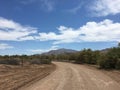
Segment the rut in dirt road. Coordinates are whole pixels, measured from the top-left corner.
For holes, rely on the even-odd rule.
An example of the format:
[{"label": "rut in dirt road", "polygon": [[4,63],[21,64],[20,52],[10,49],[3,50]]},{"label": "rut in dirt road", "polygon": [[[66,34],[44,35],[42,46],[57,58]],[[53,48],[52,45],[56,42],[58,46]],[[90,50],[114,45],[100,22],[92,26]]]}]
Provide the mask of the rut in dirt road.
[{"label": "rut in dirt road", "polygon": [[24,87],[19,90],[120,90],[120,87],[118,83],[113,80],[109,77],[98,70],[96,70],[90,69],[86,67],[83,65],[77,65],[69,63],[55,62],[53,63],[57,65],[57,67],[56,71],[52,73],[52,74],[41,80],[33,84],[34,85]]}]

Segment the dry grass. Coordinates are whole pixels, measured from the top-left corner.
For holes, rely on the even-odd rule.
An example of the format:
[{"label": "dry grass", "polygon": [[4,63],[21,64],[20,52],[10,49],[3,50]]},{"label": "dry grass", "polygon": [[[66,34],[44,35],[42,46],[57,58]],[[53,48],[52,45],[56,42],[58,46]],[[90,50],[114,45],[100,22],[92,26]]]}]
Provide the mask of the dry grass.
[{"label": "dry grass", "polygon": [[55,67],[56,66],[52,64],[50,65],[29,65],[21,67],[21,66],[5,65],[0,65],[0,90],[16,90],[21,87],[31,82],[41,79],[46,76],[49,75],[53,70],[54,72]]}]

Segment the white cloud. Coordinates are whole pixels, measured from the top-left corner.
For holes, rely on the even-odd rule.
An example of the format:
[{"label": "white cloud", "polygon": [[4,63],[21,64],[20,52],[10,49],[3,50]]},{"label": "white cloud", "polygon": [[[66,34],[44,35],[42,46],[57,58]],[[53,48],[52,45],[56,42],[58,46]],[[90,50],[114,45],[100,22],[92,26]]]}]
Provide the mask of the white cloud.
[{"label": "white cloud", "polygon": [[[46,32],[40,33],[38,33],[38,30],[39,29],[28,26],[24,26],[11,20],[8,20],[4,18],[0,18],[0,40],[18,41],[32,40],[49,41],[53,41],[53,44],[67,43],[82,42],[101,42],[120,41],[120,23],[113,22],[112,20],[107,19],[103,21],[99,22],[87,22],[86,25],[81,26],[80,28],[76,29],[70,27],[60,26],[60,27],[56,29],[58,29],[58,33],[52,32],[44,33]],[[43,49],[41,52],[44,51]]]},{"label": "white cloud", "polygon": [[0,44],[0,50],[10,49],[14,47],[9,45],[8,44],[2,43],[0,43]]},{"label": "white cloud", "polygon": [[90,7],[94,15],[98,16],[102,16],[113,15],[120,13],[120,0],[96,0]]},{"label": "white cloud", "polygon": [[77,29],[72,28],[63,26],[61,26],[58,28],[59,34],[53,33],[55,32],[43,33],[39,33],[39,36],[35,37],[41,41],[47,41],[51,40],[54,41],[53,44],[67,43],[80,42],[103,42],[116,41],[120,41],[120,23],[115,23],[111,20],[107,19],[103,21],[96,23],[98,22],[87,22],[87,24]]},{"label": "white cloud", "polygon": [[53,50],[59,49],[57,48],[60,46],[53,46],[48,49],[35,49],[27,50],[34,53],[41,53],[39,54],[46,52]]},{"label": "white cloud", "polygon": [[37,29],[29,26],[24,26],[11,20],[10,20],[0,17],[0,40],[11,40],[15,41],[28,40],[32,40],[35,38],[31,35],[37,33]]}]

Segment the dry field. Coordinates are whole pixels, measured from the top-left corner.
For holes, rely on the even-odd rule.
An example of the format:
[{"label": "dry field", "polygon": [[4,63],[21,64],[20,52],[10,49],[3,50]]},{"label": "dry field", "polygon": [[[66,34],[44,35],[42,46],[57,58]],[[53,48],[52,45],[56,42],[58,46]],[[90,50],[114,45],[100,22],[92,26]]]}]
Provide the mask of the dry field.
[{"label": "dry field", "polygon": [[32,65],[22,66],[24,67],[20,66],[6,65],[0,65],[0,90],[16,90],[21,87],[27,84],[31,84],[38,80],[39,80],[50,74],[51,72],[55,70],[55,65],[51,64],[52,65]]}]

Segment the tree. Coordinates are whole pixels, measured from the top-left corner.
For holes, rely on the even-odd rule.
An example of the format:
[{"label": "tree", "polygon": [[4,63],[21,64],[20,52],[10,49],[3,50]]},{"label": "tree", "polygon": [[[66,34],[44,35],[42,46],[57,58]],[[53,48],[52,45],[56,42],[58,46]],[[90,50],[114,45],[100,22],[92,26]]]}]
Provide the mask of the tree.
[{"label": "tree", "polygon": [[21,61],[21,65],[23,66],[25,62],[28,57],[27,55],[23,55],[20,57]]},{"label": "tree", "polygon": [[78,52],[77,55],[77,59],[74,61],[79,64],[83,64],[85,59],[84,57],[85,53],[84,51],[80,51],[82,52]]},{"label": "tree", "polygon": [[70,63],[71,61],[75,61],[77,58],[77,53],[70,53],[69,55],[69,59]]},{"label": "tree", "polygon": [[115,67],[117,68],[115,69],[120,69],[120,59],[118,59]]},{"label": "tree", "polygon": [[110,50],[106,53],[100,55],[102,55],[100,61],[99,59],[99,64],[101,68],[110,69],[115,69],[117,66],[118,68],[119,62],[118,60],[120,59],[120,48],[119,47],[116,47],[109,49]]},{"label": "tree", "polygon": [[118,44],[118,47],[120,47],[120,41]]},{"label": "tree", "polygon": [[97,64],[98,59],[99,61],[100,55],[100,51],[93,51],[92,53],[92,57],[91,64]]}]

